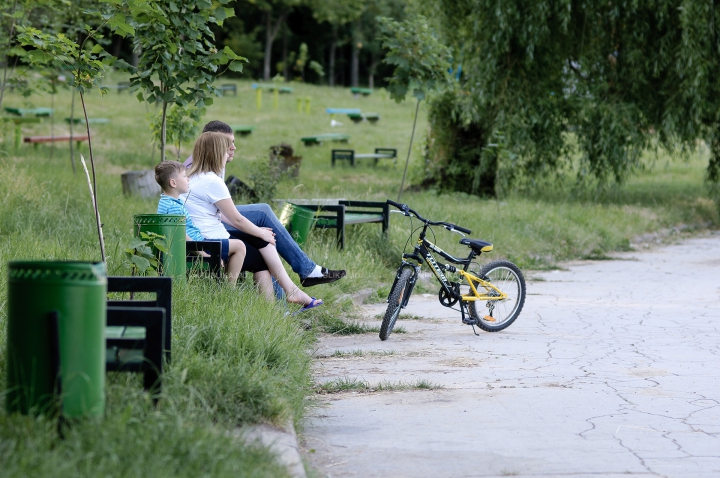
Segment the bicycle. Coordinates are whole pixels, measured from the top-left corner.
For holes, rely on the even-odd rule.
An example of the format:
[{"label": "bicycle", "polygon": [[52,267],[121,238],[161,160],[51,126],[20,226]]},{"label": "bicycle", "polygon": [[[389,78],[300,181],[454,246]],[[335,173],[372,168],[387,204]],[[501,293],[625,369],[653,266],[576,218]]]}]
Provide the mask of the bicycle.
[{"label": "bicycle", "polygon": [[[408,244],[416,231],[422,228],[412,253],[403,253],[402,262],[398,270],[387,300],[388,304],[380,330],[380,340],[387,340],[392,331],[401,309],[406,307],[418,278],[422,263],[427,264],[441,285],[438,298],[442,306],[453,308],[459,301],[462,323],[472,326],[475,335],[479,335],[475,330],[475,325],[486,332],[495,332],[505,329],[513,323],[519,315],[524,304],[526,293],[525,280],[519,268],[510,261],[502,260],[490,262],[477,271],[468,271],[476,257],[483,253],[492,251],[494,245],[483,240],[466,238],[472,231],[451,223],[425,219],[406,205],[387,200],[388,204],[396,208],[407,217],[416,217],[423,224],[412,231],[408,239]],[[450,231],[464,236],[459,243],[470,247],[469,255],[465,258],[456,258],[441,249],[427,239],[426,235],[431,226],[441,226]],[[437,254],[449,262],[462,266],[458,268],[450,264],[439,263],[433,254]],[[449,281],[446,272],[457,273],[460,277],[460,281]],[[484,302],[487,311],[483,311],[477,304]],[[468,288],[466,293],[460,292],[463,286]]]}]

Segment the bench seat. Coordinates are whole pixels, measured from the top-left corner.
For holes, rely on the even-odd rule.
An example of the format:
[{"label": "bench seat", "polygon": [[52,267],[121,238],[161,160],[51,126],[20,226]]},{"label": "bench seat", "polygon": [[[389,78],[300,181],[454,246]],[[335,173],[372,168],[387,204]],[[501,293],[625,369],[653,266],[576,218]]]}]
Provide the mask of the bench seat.
[{"label": "bench seat", "polygon": [[374,159],[374,164],[377,165],[380,159],[393,159],[395,165],[397,161],[397,150],[394,148],[376,148],[374,153],[355,154],[354,150],[346,149],[333,149],[331,153],[331,164],[333,168],[337,160],[348,160],[353,168],[356,163],[355,159]]},{"label": "bench seat", "polygon": [[88,134],[79,134],[71,136],[69,135],[43,136],[36,136],[24,137],[23,142],[32,144],[36,147],[41,143],[45,143],[66,142],[75,141],[78,148],[79,148],[82,142],[90,140]]},{"label": "bench seat", "polygon": [[[106,124],[111,122],[111,120],[107,118],[88,118],[88,124]],[[68,117],[64,119],[68,124],[72,122],[74,124],[85,124],[85,119],[81,117],[70,118]]]},{"label": "bench seat", "polygon": [[357,95],[370,96],[368,95],[372,94],[372,89],[368,88],[352,87],[350,90],[352,94]]},{"label": "bench seat", "polygon": [[252,134],[252,133],[256,127],[252,125],[231,125],[231,129],[232,128],[234,133],[240,134],[242,136],[246,136]]},{"label": "bench seat", "polygon": [[306,146],[319,145],[326,141],[339,142],[348,142],[350,137],[350,136],[346,134],[336,133],[331,133],[327,134],[323,134],[312,136],[302,137],[301,140]]},{"label": "bench seat", "polygon": [[44,107],[36,108],[24,108],[4,107],[5,111],[12,114],[19,116],[24,116],[28,115],[40,117],[48,117],[53,115],[53,109]]}]

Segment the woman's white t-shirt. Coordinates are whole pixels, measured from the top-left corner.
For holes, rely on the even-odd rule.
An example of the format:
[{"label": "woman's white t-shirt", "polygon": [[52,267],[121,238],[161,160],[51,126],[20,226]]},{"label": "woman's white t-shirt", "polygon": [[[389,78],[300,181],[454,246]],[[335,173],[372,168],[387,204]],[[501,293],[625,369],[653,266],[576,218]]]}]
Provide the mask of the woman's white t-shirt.
[{"label": "woman's white t-shirt", "polygon": [[190,190],[188,194],[180,196],[184,201],[187,196],[186,207],[194,223],[200,230],[205,239],[226,239],[231,237],[220,220],[220,212],[215,203],[221,200],[231,198],[229,191],[221,177],[212,172],[195,173],[190,178]]}]

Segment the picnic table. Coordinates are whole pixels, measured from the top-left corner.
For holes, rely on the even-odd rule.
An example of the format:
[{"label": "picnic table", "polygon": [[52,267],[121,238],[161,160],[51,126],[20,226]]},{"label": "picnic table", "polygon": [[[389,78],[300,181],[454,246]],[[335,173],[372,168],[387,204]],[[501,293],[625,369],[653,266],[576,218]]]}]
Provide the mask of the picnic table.
[{"label": "picnic table", "polygon": [[332,116],[336,114],[361,114],[361,110],[360,109],[352,108],[327,108],[325,112],[329,114]]},{"label": "picnic table", "polygon": [[52,116],[53,112],[53,108],[47,108],[43,107],[37,108],[22,108],[4,107],[5,111],[12,114],[23,117],[27,115],[31,116],[42,117],[47,117]]},{"label": "picnic table", "polygon": [[[111,120],[107,118],[88,118],[88,124],[106,124],[111,122]],[[66,117],[65,120],[68,124],[72,122],[74,124],[84,124],[86,120],[82,117],[78,117],[72,118]]]},{"label": "picnic table", "polygon": [[267,89],[265,90],[273,91],[277,89],[280,93],[284,94],[288,94],[293,92],[293,88],[289,87],[282,87],[278,85],[271,83],[254,83],[250,86],[254,89]]},{"label": "picnic table", "polygon": [[350,90],[352,94],[356,95],[357,96],[359,95],[368,96],[372,93],[372,89],[368,88],[366,88],[352,87]]},{"label": "picnic table", "polygon": [[377,165],[380,159],[394,159],[394,165],[397,161],[397,149],[393,148],[375,148],[375,153],[355,154],[354,150],[348,149],[333,149],[331,153],[331,166],[334,167],[337,160],[349,160],[352,167],[356,165],[355,159],[374,159],[374,164]]},{"label": "picnic table", "polygon": [[318,144],[322,144],[324,141],[341,142],[348,142],[350,137],[350,136],[346,134],[336,133],[330,133],[317,135],[312,136],[302,137],[301,140],[306,146],[310,146]]},{"label": "picnic table", "polygon": [[256,127],[251,125],[231,125],[231,127],[234,133],[238,133],[242,136],[247,136],[251,134],[253,134],[252,133]]},{"label": "picnic table", "polygon": [[374,124],[380,119],[380,115],[377,113],[363,113],[365,114],[357,113],[349,113],[348,116],[354,123],[358,123],[364,120],[370,122]]},{"label": "picnic table", "polygon": [[43,121],[40,117],[21,117],[5,118],[1,118],[2,120],[11,122],[15,124],[14,145],[16,150],[20,148],[22,133],[22,124],[39,123]]}]

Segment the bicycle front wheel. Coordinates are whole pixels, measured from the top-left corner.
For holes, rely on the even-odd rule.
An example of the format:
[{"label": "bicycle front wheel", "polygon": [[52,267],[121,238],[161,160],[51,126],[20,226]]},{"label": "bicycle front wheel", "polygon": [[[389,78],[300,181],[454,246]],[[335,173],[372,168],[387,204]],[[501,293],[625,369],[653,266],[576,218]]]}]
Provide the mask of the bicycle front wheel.
[{"label": "bicycle front wheel", "polygon": [[[526,287],[523,275],[517,266],[509,261],[499,260],[486,264],[480,272],[479,277],[489,282],[503,293],[507,294],[507,298],[502,300],[472,301],[469,305],[469,311],[472,318],[477,319],[477,326],[486,331],[493,332],[503,330],[513,323],[520,313],[524,304],[526,293]],[[478,291],[492,296],[498,292],[489,287],[486,291]]]},{"label": "bicycle front wheel", "polygon": [[408,267],[404,267],[401,272],[393,288],[390,292],[388,299],[388,306],[386,310],[380,330],[379,336],[381,340],[386,341],[390,335],[402,308],[403,301],[409,293],[410,285],[410,278],[414,270]]}]

